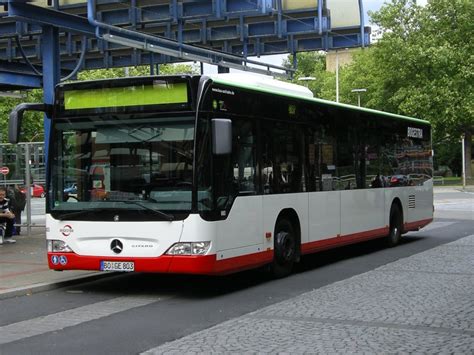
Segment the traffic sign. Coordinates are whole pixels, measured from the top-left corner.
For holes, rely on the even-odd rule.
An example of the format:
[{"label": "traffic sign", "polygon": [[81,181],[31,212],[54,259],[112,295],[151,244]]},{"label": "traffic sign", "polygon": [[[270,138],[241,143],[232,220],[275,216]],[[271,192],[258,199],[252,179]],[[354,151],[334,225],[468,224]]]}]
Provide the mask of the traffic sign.
[{"label": "traffic sign", "polygon": [[10,171],[8,167],[6,166],[0,168],[0,173],[4,175],[10,174],[9,173]]}]

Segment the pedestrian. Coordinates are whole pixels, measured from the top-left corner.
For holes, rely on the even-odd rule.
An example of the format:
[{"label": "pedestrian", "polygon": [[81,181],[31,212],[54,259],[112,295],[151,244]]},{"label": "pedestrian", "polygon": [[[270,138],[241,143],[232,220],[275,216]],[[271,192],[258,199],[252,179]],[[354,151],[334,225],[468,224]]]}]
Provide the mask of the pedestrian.
[{"label": "pedestrian", "polygon": [[9,200],[10,210],[14,213],[15,217],[15,230],[14,235],[20,235],[22,222],[21,219],[21,212],[25,209],[26,203],[26,197],[24,193],[23,194],[17,185],[12,185],[8,190],[7,196]]},{"label": "pedestrian", "polygon": [[2,226],[3,232],[0,238],[0,244],[7,243],[14,243],[17,241],[12,238],[12,236],[15,216],[10,209],[8,200],[6,197],[7,193],[7,189],[4,187],[0,187],[0,223]]}]

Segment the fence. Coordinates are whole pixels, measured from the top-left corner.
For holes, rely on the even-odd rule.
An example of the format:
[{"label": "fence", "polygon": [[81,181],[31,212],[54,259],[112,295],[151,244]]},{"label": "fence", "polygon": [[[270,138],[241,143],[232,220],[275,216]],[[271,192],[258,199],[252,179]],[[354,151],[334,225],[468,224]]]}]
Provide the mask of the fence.
[{"label": "fence", "polygon": [[[28,236],[31,234],[31,228],[36,227],[45,227],[45,223],[34,223],[32,219],[32,198],[35,191],[34,187],[38,186],[44,189],[45,179],[45,167],[44,142],[24,142],[16,145],[6,144],[0,144],[0,167],[9,169],[1,169],[4,171],[8,171],[8,173],[3,175],[3,181],[0,181],[0,184],[6,187],[16,185],[26,194],[26,205],[25,209],[26,217],[26,222],[14,225],[17,227],[26,227]],[[39,196],[44,197],[44,193]]]}]

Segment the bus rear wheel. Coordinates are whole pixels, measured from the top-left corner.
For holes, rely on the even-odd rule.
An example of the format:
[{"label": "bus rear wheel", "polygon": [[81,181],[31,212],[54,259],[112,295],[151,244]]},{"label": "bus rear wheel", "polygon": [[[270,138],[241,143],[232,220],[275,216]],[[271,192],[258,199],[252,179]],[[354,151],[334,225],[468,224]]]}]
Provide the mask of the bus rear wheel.
[{"label": "bus rear wheel", "polygon": [[281,219],[276,223],[274,238],[274,256],[271,268],[272,275],[276,278],[281,278],[290,274],[297,257],[297,240],[292,223],[286,219]]},{"label": "bus rear wheel", "polygon": [[393,204],[390,211],[390,227],[389,234],[387,237],[387,244],[389,247],[393,247],[399,244],[401,239],[402,232],[403,226],[403,221],[402,212],[400,208],[397,204]]}]

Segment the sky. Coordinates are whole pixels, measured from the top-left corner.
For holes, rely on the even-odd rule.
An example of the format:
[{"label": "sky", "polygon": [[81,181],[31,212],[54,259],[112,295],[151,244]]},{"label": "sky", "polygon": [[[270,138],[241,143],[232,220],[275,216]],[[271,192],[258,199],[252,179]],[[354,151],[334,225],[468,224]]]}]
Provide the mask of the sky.
[{"label": "sky", "polygon": [[363,0],[363,4],[366,15],[366,24],[370,24],[368,22],[368,17],[367,12],[370,11],[378,11],[385,1],[381,0]]},{"label": "sky", "polygon": [[[383,0],[363,0],[363,4],[366,15],[368,11],[375,11],[379,10],[382,5],[386,2],[390,2],[391,1]],[[427,4],[427,0],[417,0],[417,4],[420,5],[424,6]],[[365,18],[368,18],[367,14]],[[366,19],[366,23],[369,24],[367,21]]]}]

